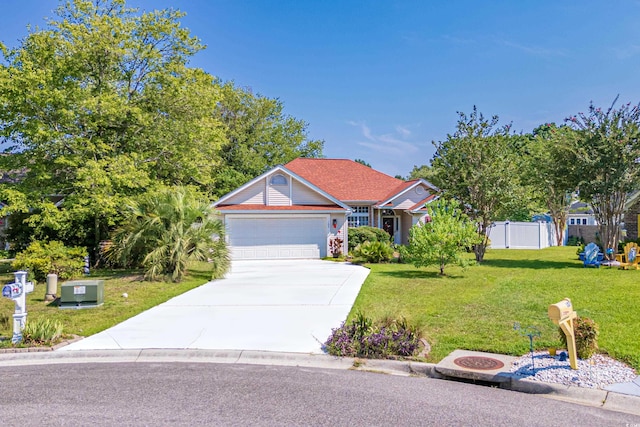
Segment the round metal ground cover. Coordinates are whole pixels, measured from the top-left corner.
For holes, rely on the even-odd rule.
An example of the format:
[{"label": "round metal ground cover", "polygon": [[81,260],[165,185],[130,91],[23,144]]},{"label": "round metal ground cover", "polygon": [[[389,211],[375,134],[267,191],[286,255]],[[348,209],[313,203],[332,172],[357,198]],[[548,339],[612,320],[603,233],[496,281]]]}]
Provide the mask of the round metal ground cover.
[{"label": "round metal ground cover", "polygon": [[478,370],[496,370],[504,367],[503,362],[493,358],[478,356],[466,356],[464,357],[460,357],[454,360],[454,364],[464,368]]}]

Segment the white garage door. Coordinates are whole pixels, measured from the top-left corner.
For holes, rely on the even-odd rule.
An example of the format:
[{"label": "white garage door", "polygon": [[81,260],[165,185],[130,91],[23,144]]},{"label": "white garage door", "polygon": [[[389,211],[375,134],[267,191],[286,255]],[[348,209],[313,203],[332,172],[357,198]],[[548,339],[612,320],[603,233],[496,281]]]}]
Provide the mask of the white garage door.
[{"label": "white garage door", "polygon": [[325,257],[327,252],[328,220],[326,217],[298,217],[276,218],[237,218],[227,218],[226,222],[232,259],[281,259],[314,258]]}]

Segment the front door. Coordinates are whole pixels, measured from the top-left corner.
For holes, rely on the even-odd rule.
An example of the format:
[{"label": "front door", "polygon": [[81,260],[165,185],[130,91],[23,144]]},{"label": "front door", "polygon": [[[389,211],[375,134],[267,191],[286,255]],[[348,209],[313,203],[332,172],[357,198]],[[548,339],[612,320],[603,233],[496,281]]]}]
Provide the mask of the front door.
[{"label": "front door", "polygon": [[391,241],[393,242],[394,241],[393,236],[394,238],[395,224],[395,218],[393,217],[383,217],[382,220],[382,226],[383,230],[387,232],[391,237]]}]

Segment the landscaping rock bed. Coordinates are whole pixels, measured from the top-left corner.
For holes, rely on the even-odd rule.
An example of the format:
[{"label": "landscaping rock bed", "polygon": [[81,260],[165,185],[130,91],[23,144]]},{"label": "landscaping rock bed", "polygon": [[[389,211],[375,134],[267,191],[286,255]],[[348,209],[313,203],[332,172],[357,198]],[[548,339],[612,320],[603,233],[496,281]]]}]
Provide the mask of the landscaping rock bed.
[{"label": "landscaping rock bed", "polygon": [[568,358],[564,361],[560,361],[560,356],[551,356],[546,352],[535,352],[532,359],[531,354],[524,355],[516,360],[513,364],[510,371],[523,378],[531,380],[590,388],[602,389],[611,384],[631,382],[636,378],[637,374],[634,369],[605,355],[597,354],[586,360],[578,360],[578,370],[571,369]]}]

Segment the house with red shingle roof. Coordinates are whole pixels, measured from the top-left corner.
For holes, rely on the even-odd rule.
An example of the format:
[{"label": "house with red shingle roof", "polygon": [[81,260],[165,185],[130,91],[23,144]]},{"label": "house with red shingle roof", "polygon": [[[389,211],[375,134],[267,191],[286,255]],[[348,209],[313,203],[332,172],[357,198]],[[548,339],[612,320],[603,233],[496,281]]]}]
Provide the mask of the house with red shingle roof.
[{"label": "house with red shingle roof", "polygon": [[342,252],[347,253],[349,229],[362,226],[371,226],[383,229],[389,233],[396,244],[408,244],[409,229],[424,218],[426,214],[425,205],[436,198],[438,189],[426,180],[420,179],[409,181],[398,179],[351,160],[298,158],[284,165],[279,165],[222,197],[213,204],[220,214],[226,226],[228,242],[234,259],[267,259],[320,258],[331,255],[331,241],[336,238],[342,240]]}]

